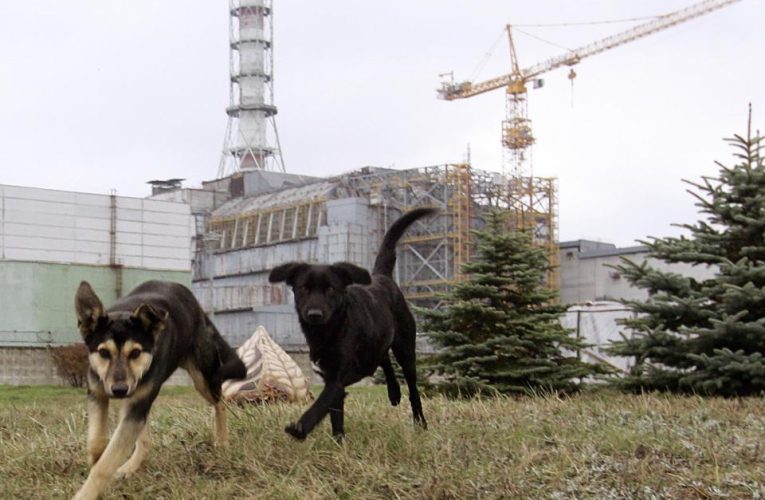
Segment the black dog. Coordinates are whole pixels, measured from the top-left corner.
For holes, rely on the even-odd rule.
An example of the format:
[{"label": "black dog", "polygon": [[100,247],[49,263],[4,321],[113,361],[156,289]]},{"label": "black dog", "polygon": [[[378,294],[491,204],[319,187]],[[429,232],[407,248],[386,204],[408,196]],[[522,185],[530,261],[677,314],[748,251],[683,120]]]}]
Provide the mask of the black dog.
[{"label": "black dog", "polygon": [[[88,396],[88,458],[92,466],[89,476],[75,497],[79,499],[98,498],[113,475],[126,476],[135,471],[142,462],[149,445],[147,420],[150,409],[164,382],[180,366],[188,371],[196,388],[215,409],[215,438],[217,444],[225,445],[227,441],[225,409],[221,400],[221,385],[224,379],[246,377],[246,369],[234,350],[228,345],[207,317],[191,292],[181,284],[148,280],[106,310],[88,282],[82,282],[77,290],[75,304],[79,327],[89,351]],[[110,398],[124,399],[119,423],[110,441],[107,432],[107,414]]]},{"label": "black dog", "polygon": [[343,414],[345,387],[373,374],[378,366],[382,367],[386,378],[389,399],[394,406],[400,402],[401,394],[388,352],[390,348],[401,367],[409,389],[409,397],[415,422],[423,427],[427,428],[416,383],[415,356],[416,324],[402,293],[392,278],[396,259],[395,246],[407,228],[419,218],[436,213],[437,209],[421,208],[406,213],[393,224],[384,236],[371,276],[366,270],[349,263],[338,263],[331,265],[312,265],[296,262],[281,265],[273,269],[269,277],[270,282],[285,282],[293,288],[299,321],[309,346],[311,361],[319,367],[325,386],[318,398],[296,423],[289,424],[284,430],[294,437],[302,440],[330,412],[333,436],[341,439],[344,433]]}]

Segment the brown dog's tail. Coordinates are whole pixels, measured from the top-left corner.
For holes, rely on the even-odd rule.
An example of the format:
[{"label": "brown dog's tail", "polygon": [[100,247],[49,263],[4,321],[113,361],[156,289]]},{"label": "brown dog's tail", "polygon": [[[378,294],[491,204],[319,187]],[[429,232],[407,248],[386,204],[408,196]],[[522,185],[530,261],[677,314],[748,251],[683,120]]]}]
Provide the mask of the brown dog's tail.
[{"label": "brown dog's tail", "polygon": [[205,314],[205,320],[208,333],[214,344],[217,355],[219,366],[216,375],[220,383],[228,379],[242,379],[246,377],[247,373],[246,367],[233,348],[224,339],[210,319]]},{"label": "brown dog's tail", "polygon": [[426,216],[435,214],[440,210],[433,208],[420,208],[407,212],[395,221],[385,234],[373,267],[373,274],[380,274],[391,277],[395,266],[396,258],[396,244],[408,227],[417,220]]}]

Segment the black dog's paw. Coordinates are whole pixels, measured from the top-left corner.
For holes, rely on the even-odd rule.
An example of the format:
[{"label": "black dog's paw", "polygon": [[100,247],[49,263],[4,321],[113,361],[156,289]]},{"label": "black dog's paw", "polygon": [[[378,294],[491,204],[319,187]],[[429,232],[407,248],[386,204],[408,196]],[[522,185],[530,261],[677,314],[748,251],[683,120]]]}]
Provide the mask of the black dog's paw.
[{"label": "black dog's paw", "polygon": [[285,432],[289,434],[293,437],[299,440],[304,440],[307,434],[304,431],[301,424],[299,423],[292,423],[288,424],[285,428]]},{"label": "black dog's paw", "polygon": [[388,387],[388,395],[390,402],[392,406],[396,406],[400,403],[401,399],[401,395],[400,388],[396,387],[392,389]]},{"label": "black dog's paw", "polygon": [[421,416],[422,417],[415,417],[414,421],[417,426],[421,429],[423,430],[427,430],[428,428],[427,422],[426,422],[425,418]]},{"label": "black dog's paw", "polygon": [[341,432],[337,433],[333,433],[333,437],[335,441],[339,444],[342,444],[345,440],[345,433]]}]

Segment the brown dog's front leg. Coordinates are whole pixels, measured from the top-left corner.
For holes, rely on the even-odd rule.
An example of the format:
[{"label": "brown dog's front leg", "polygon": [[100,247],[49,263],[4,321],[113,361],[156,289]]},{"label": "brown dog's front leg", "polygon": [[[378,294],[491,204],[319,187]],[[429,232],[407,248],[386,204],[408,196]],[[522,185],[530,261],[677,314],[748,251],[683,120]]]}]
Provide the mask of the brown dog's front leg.
[{"label": "brown dog's front leg", "polygon": [[143,418],[139,419],[123,418],[102,455],[91,469],[87,479],[75,496],[73,500],[95,500],[104,490],[117,469],[127,459],[144,427],[145,423]]},{"label": "brown dog's front leg", "polygon": [[109,441],[107,422],[109,402],[108,398],[102,391],[91,391],[89,388],[88,395],[88,433],[87,440],[88,462],[92,466],[99,460]]},{"label": "brown dog's front leg", "polygon": [[344,395],[344,388],[342,384],[335,382],[327,383],[319,396],[312,405],[301,417],[296,423],[290,423],[285,427],[285,431],[296,439],[304,439],[313,429],[327,414],[334,403]]}]

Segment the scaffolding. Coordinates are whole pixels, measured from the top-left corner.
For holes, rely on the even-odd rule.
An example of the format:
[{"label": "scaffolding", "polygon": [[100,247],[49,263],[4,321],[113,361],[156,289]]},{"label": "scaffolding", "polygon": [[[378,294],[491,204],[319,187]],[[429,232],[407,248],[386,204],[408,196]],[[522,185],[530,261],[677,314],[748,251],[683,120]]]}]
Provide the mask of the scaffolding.
[{"label": "scaffolding", "polygon": [[558,212],[557,179],[553,178],[531,177],[509,177],[507,187],[511,227],[515,230],[525,230],[530,232],[534,244],[546,250],[550,268],[547,274],[547,283],[549,288],[559,291],[559,258],[557,237],[558,233]]},{"label": "scaffolding", "polygon": [[548,287],[558,290],[559,286],[557,239],[557,184],[555,178],[518,178],[474,169],[468,164],[450,164],[407,170],[366,169],[343,178],[355,191],[368,194],[371,205],[375,207],[377,215],[377,235],[373,240],[380,241],[387,227],[403,212],[418,207],[433,207],[441,209],[439,214],[417,223],[409,229],[399,244],[399,263],[396,277],[407,299],[423,306],[438,307],[439,294],[448,290],[451,285],[466,279],[462,271],[463,264],[469,262],[472,254],[471,230],[480,228],[483,224],[482,215],[487,210],[497,208],[509,211],[509,230],[530,230],[535,244],[545,249],[550,265],[547,280]]},{"label": "scaffolding", "polygon": [[368,221],[372,221],[366,254],[374,256],[389,225],[404,212],[419,207],[439,208],[438,214],[419,220],[409,228],[399,243],[395,277],[407,299],[423,307],[439,307],[440,295],[468,277],[462,273],[463,265],[469,262],[473,254],[471,231],[483,227],[482,215],[488,210],[496,208],[509,211],[508,230],[526,230],[531,232],[534,243],[547,251],[551,269],[546,281],[551,288],[558,289],[557,202],[555,179],[509,177],[502,174],[473,169],[468,163],[461,163],[401,170],[367,167],[348,174],[281,190],[256,197],[233,200],[216,211],[209,220],[208,234],[214,234],[212,251],[221,252],[278,244],[319,237],[318,227],[327,224],[327,201],[350,197],[368,199]]}]

